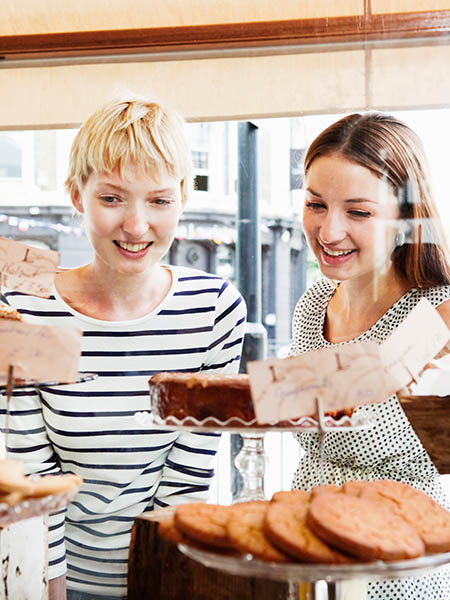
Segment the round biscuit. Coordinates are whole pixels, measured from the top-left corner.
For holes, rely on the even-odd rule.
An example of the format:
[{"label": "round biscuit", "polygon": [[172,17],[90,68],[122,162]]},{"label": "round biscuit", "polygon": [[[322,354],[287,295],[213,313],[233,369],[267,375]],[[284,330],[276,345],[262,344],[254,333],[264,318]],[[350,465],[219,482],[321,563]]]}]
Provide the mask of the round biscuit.
[{"label": "round biscuit", "polygon": [[309,504],[309,499],[302,502],[292,503],[272,502],[267,511],[264,526],[264,531],[271,542],[282,551],[300,561],[305,562],[338,564],[351,562],[349,558],[329,547],[313,533],[306,523],[306,517]]},{"label": "round biscuit", "polygon": [[250,553],[256,558],[264,560],[280,562],[288,562],[288,557],[274,546],[265,535],[264,530],[264,520],[270,503],[266,501],[250,501],[239,503],[233,505],[227,525],[227,530],[228,536],[234,546],[244,553]]},{"label": "round biscuit", "polygon": [[311,528],[323,541],[344,552],[363,560],[374,560],[379,559],[388,561],[415,558],[423,554],[425,549],[422,541],[414,529],[401,518],[378,503],[345,494],[329,494],[325,493],[317,496],[311,503],[307,515],[307,523]]},{"label": "round biscuit", "polygon": [[381,503],[403,518],[418,534],[424,543],[427,552],[434,553],[450,551],[450,512],[436,502],[429,496],[423,492],[405,483],[388,480],[376,480],[363,489],[361,497],[365,499]]},{"label": "round biscuit", "polygon": [[35,479],[30,480],[31,488],[29,495],[31,497],[41,497],[62,494],[74,490],[82,484],[82,478],[76,474],[66,473],[68,474],[56,475],[48,475]]},{"label": "round biscuit", "polygon": [[230,507],[223,505],[200,503],[192,503],[190,504],[183,504],[176,507],[174,517],[176,527],[184,534],[188,537],[210,546],[221,548],[229,548],[233,547],[228,538],[226,526],[230,513]]},{"label": "round biscuit", "polygon": [[294,503],[301,502],[305,500],[309,501],[310,493],[306,491],[302,490],[290,490],[288,491],[279,491],[274,493],[272,497],[272,502],[283,502]]}]

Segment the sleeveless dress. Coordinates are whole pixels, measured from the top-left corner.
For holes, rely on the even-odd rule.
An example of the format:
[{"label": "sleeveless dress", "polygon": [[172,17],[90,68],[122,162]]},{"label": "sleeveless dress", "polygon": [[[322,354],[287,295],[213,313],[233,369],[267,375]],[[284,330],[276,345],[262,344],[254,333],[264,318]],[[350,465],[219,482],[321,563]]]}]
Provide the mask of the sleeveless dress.
[{"label": "sleeveless dress", "polygon": [[[325,434],[321,468],[318,434],[305,432],[295,435],[305,452],[293,479],[293,488],[308,490],[319,483],[321,474],[325,482],[340,485],[349,480],[356,479],[364,480],[387,479],[405,482],[425,492],[448,509],[448,504],[438,479],[438,473],[411,426],[397,398],[394,394],[384,403],[361,406],[355,410],[356,414],[367,415],[376,425],[368,430],[356,432],[333,432]],[[336,288],[330,280],[321,279],[307,290],[297,303],[293,319],[293,339],[289,355],[296,355],[313,350],[340,345],[327,342],[323,333],[327,306]],[[450,600],[450,569],[444,568],[424,576],[368,583],[368,600]],[[428,289],[410,289],[368,330],[355,339],[341,343],[346,344],[369,340],[381,343],[392,333],[422,298],[427,298],[434,307],[450,299],[450,285]]]}]

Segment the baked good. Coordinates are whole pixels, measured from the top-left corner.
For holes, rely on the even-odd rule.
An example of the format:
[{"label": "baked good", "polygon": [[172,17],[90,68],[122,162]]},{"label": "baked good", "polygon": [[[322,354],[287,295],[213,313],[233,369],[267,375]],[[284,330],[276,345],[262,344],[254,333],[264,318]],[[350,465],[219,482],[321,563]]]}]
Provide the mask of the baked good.
[{"label": "baked good", "polygon": [[424,543],[427,552],[450,552],[450,512],[441,506],[425,493],[404,483],[390,480],[379,480],[370,483],[362,489],[361,498],[379,503],[400,516],[415,530]]},{"label": "baked good", "polygon": [[[221,374],[166,372],[162,372],[152,376],[149,381],[150,401],[153,414],[164,420],[168,424],[181,422],[186,425],[202,423],[204,425],[217,425],[217,421],[231,426],[256,425],[255,416],[248,374],[229,375]],[[327,414],[337,419],[343,416],[352,414],[352,410],[346,410]],[[280,427],[291,426],[289,422],[283,421],[275,424]]]},{"label": "baked good", "polygon": [[231,508],[230,516],[226,526],[229,539],[235,547],[243,553],[250,553],[256,558],[264,560],[279,562],[286,562],[289,560],[287,556],[271,543],[264,532],[264,524],[267,511],[271,503],[267,501],[251,501],[234,504]]},{"label": "baked good", "polygon": [[22,317],[20,313],[15,309],[7,304],[4,303],[0,301],[0,318],[22,321]]},{"label": "baked good", "polygon": [[316,563],[342,564],[352,562],[350,558],[331,548],[316,535],[307,524],[306,519],[309,507],[309,497],[298,498],[297,503],[277,501],[271,503],[267,511],[264,526],[264,530],[269,540],[278,548],[298,561]]},{"label": "baked good", "polygon": [[306,491],[302,490],[289,490],[287,491],[279,491],[274,493],[272,497],[272,502],[281,502],[292,503],[297,504],[295,503],[301,502],[305,500],[309,501],[310,493]]},{"label": "baked good", "polygon": [[176,527],[187,537],[209,546],[228,549],[233,547],[228,538],[226,526],[230,513],[230,507],[221,505],[200,503],[177,505],[174,516],[174,522]]},{"label": "baked good", "polygon": [[152,412],[168,422],[172,418],[183,421],[187,424],[192,424],[192,418],[201,422],[212,417],[219,421],[224,422],[231,419],[230,423],[239,423],[237,419],[244,422],[253,422],[255,418],[250,390],[248,375],[244,374],[235,375],[169,372],[162,372],[152,376],[149,382]]},{"label": "baked good", "polygon": [[37,498],[69,492],[74,490],[80,486],[83,480],[80,476],[70,473],[59,475],[50,475],[39,477],[27,477],[24,472],[24,468],[21,462],[14,460],[0,460],[0,502],[14,505],[27,498]]},{"label": "baked good", "polygon": [[379,559],[389,561],[420,557],[426,551],[423,542],[414,529],[404,519],[390,511],[379,503],[343,493],[329,493],[325,492],[317,495],[311,502],[307,515],[306,522],[316,535],[329,545],[355,557],[365,560],[374,560]]}]

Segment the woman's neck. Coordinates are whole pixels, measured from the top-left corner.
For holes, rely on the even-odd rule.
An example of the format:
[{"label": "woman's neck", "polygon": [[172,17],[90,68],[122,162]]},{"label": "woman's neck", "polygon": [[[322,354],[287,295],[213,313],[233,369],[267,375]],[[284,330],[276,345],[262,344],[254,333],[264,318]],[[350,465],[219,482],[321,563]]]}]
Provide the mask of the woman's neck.
[{"label": "woman's neck", "polygon": [[110,277],[104,272],[100,275],[95,265],[91,264],[59,274],[56,280],[56,288],[61,296],[71,307],[85,315],[102,320],[113,321],[132,320],[146,315],[159,305],[169,292],[172,281],[171,271],[160,265],[155,265],[151,273],[119,275],[113,272]]},{"label": "woman's neck", "polygon": [[379,273],[343,281],[338,286],[327,308],[324,331],[325,336],[327,340],[336,343],[353,339],[357,337],[369,329],[410,289],[410,285],[395,273],[394,268],[392,267],[384,273]]}]

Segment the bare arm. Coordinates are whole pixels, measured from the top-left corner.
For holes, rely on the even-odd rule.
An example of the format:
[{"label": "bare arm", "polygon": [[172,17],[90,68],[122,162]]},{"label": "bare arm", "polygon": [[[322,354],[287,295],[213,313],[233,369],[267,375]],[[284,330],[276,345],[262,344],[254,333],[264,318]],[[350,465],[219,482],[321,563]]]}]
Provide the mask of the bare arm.
[{"label": "bare arm", "polygon": [[66,575],[62,575],[54,579],[49,580],[48,584],[49,594],[49,600],[66,600]]}]

